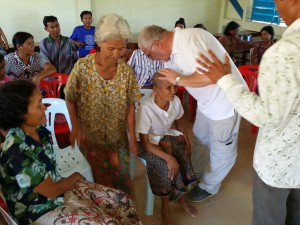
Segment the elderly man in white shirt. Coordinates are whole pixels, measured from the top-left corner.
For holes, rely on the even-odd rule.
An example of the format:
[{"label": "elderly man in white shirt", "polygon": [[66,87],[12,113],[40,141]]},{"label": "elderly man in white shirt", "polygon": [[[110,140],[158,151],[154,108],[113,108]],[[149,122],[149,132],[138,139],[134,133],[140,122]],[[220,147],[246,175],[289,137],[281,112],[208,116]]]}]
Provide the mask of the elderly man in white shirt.
[{"label": "elderly man in white shirt", "polygon": [[[236,160],[237,152],[237,143],[240,118],[226,97],[224,92],[207,77],[199,75],[196,70],[197,64],[195,60],[199,51],[205,52],[209,49],[213,49],[219,56],[223,56],[226,51],[216,38],[206,31],[202,29],[195,28],[181,29],[177,28],[173,31],[168,31],[161,27],[157,26],[148,26],[143,29],[138,38],[138,42],[139,46],[149,58],[166,61],[165,68],[159,71],[166,76],[162,78],[173,84],[184,86],[189,93],[197,100],[197,111],[195,123],[193,129],[194,139],[192,145],[192,162],[195,173],[201,182],[187,195],[186,199],[191,202],[199,202],[215,194],[219,191],[222,182],[233,166]],[[234,74],[241,84],[246,84],[233,62],[231,62]]]},{"label": "elderly man in white shirt", "polygon": [[296,225],[300,224],[300,104],[300,0],[275,0],[276,5],[280,15],[288,26],[280,40],[265,52],[260,65],[258,81],[260,96],[251,93],[236,81],[234,77],[230,72],[230,66],[228,60],[228,56],[225,57],[225,63],[220,62],[214,54],[210,51],[211,61],[203,55],[198,61],[201,66],[198,72],[205,75],[220,86],[239,113],[248,120],[260,128],[255,148],[253,165],[255,169],[253,183],[253,225]]}]

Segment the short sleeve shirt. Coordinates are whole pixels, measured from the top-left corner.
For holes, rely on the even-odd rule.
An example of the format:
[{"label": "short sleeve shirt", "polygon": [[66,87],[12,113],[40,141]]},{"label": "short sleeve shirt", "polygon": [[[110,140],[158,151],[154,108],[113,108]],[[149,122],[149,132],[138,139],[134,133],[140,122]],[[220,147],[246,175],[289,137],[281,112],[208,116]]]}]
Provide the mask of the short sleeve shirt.
[{"label": "short sleeve shirt", "polygon": [[56,170],[56,164],[55,157],[51,143],[51,139],[50,132],[42,126],[37,128],[42,144],[37,142],[27,135],[19,128],[10,129],[8,133],[2,149],[0,153],[0,179],[3,192],[5,196],[8,207],[12,215],[18,220],[19,224],[27,224],[31,223],[44,214],[62,204],[63,204],[63,197],[47,198],[33,191],[35,188],[49,176],[51,177],[54,182],[59,181],[61,177]]},{"label": "short sleeve shirt", "polygon": [[76,102],[78,114],[78,119],[85,134],[86,139],[90,144],[103,146],[103,145],[119,143],[124,144],[127,139],[126,127],[127,125],[127,107],[133,104],[139,100],[141,96],[134,73],[131,67],[122,60],[118,61],[116,76],[110,80],[105,80],[97,73],[95,65],[95,54],[92,54],[78,60],[73,69],[68,80],[65,90],[66,100],[72,102]]},{"label": "short sleeve shirt", "polygon": [[144,134],[149,134],[149,141],[154,144],[158,144],[160,139],[165,135],[176,136],[183,134],[179,131],[172,129],[171,128],[174,121],[180,119],[184,113],[181,102],[177,96],[174,96],[174,99],[170,103],[168,110],[166,111],[162,109],[156,104],[154,100],[154,95],[144,101],[137,111],[136,126],[136,132]]},{"label": "short sleeve shirt", "polygon": [[17,52],[13,52],[5,56],[6,66],[6,71],[8,76],[12,78],[12,80],[26,80],[32,78],[37,74],[41,72],[43,69],[44,64],[48,62],[47,60],[43,58],[40,54],[36,52],[30,57],[28,65],[24,64],[17,54]]}]

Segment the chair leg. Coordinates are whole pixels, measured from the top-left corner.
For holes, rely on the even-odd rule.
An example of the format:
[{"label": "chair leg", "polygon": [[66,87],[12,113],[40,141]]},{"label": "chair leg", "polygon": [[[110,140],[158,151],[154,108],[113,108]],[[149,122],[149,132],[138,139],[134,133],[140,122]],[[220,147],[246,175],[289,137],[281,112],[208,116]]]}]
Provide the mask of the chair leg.
[{"label": "chair leg", "polygon": [[130,172],[130,179],[133,180],[134,180],[135,174],[135,158],[134,154],[130,153],[130,160],[129,164],[130,168],[129,174]]},{"label": "chair leg", "polygon": [[145,208],[145,214],[149,216],[152,215],[153,215],[154,204],[155,198],[154,194],[152,192],[149,181],[147,173],[146,174],[146,191]]}]

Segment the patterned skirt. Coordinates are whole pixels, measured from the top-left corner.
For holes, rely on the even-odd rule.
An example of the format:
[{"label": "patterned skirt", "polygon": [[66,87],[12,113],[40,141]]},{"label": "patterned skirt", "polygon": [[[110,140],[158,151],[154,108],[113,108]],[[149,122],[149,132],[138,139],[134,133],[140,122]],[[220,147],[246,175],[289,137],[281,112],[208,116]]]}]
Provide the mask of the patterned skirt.
[{"label": "patterned skirt", "polygon": [[167,153],[172,155],[177,161],[179,165],[179,171],[175,179],[171,180],[168,176],[168,170],[167,163],[162,159],[152,154],[147,152],[142,148],[140,148],[140,156],[146,160],[147,164],[147,172],[149,179],[150,184],[152,191],[155,195],[162,196],[169,196],[170,200],[176,200],[180,198],[186,191],[186,185],[194,183],[197,181],[196,175],[194,173],[191,163],[190,154],[184,150],[185,145],[185,141],[183,136],[165,136],[159,143],[160,148]]},{"label": "patterned skirt", "polygon": [[130,181],[129,172],[129,151],[125,143],[123,146],[119,144],[106,146],[105,147],[101,146],[93,146],[86,144],[84,145],[86,157],[91,166],[95,181],[97,183],[113,188],[119,189],[129,194],[132,186],[132,182]]},{"label": "patterned skirt", "polygon": [[33,223],[31,225],[58,225],[62,224],[83,225],[89,224],[90,225],[115,225],[122,224],[126,225],[141,224],[140,220],[134,207],[130,199],[125,193],[118,190],[106,187],[95,183],[91,183],[87,181],[78,181],[73,187],[72,189],[65,193],[64,198],[65,203],[52,211],[48,212]]}]

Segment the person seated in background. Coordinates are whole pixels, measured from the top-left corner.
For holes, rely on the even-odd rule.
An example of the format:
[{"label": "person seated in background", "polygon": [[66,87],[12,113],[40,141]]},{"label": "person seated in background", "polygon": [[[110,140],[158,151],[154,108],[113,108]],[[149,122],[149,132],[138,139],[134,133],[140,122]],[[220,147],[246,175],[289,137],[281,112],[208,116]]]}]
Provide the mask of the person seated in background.
[{"label": "person seated in background", "polygon": [[9,47],[7,39],[2,29],[0,27],[0,54],[2,55],[6,55],[7,53],[7,51]]},{"label": "person seated in background", "polygon": [[15,52],[9,54],[5,56],[6,66],[6,71],[8,76],[13,80],[31,80],[38,87],[40,83],[40,80],[56,72],[57,72],[55,68],[52,64],[42,57],[40,53],[34,51],[35,48],[33,36],[29,33],[25,32],[18,32],[14,34],[12,41],[15,49]]},{"label": "person seated in background", "polygon": [[176,21],[175,24],[175,28],[178,27],[182,29],[185,29],[186,27],[185,23],[185,19],[183,18],[178,18],[180,19]]},{"label": "person seated in background", "polygon": [[81,21],[83,25],[75,27],[71,36],[70,37],[78,48],[79,53],[79,57],[81,58],[89,54],[91,49],[95,47],[94,35],[95,33],[95,26],[92,26],[93,19],[92,18],[92,12],[90,11],[82,11],[80,15]]},{"label": "person seated in background", "polygon": [[262,40],[261,42],[255,43],[253,50],[253,53],[251,58],[253,66],[254,65],[259,65],[263,55],[268,48],[272,46],[275,42],[273,39],[274,37],[274,30],[272,26],[266,26],[262,28],[260,32],[260,36]]},{"label": "person seated in background", "polygon": [[137,82],[140,88],[152,88],[152,80],[154,73],[163,68],[164,63],[158,60],[153,60],[146,55],[145,54],[141,49],[137,49],[133,51],[133,53],[127,63],[133,68],[136,75]]},{"label": "person seated in background", "polygon": [[67,37],[61,35],[60,30],[60,25],[58,22],[57,17],[53,16],[45,16],[43,20],[44,28],[49,34],[49,36],[40,42],[40,54],[56,68],[57,72],[62,73],[70,74],[71,71],[78,58],[77,50],[75,45],[71,39]]},{"label": "person seated in background", "polygon": [[12,81],[12,79],[8,76],[6,75],[5,64],[4,56],[1,53],[0,56],[0,85],[1,85],[7,82]]},{"label": "person seated in background", "polygon": [[203,29],[207,31],[206,27],[201,23],[200,24],[196,24],[194,27],[194,28],[198,28]]},{"label": "person seated in background", "polygon": [[230,21],[232,22],[229,22],[224,30],[223,35],[219,38],[219,42],[222,44],[225,49],[229,54],[232,59],[237,66],[239,66],[241,62],[236,57],[236,56],[235,52],[239,50],[244,50],[252,48],[254,45],[254,43],[253,42],[245,41],[241,40],[238,36],[238,33],[240,25],[234,21]]},{"label": "person seated in background", "polygon": [[117,224],[139,224],[140,220],[129,197],[121,191],[86,181],[80,173],[76,172],[68,177],[62,178],[57,171],[57,166],[55,156],[52,145],[51,134],[43,125],[46,121],[45,111],[46,107],[42,102],[42,97],[37,88],[32,82],[21,80],[6,83],[0,87],[0,129],[7,132],[0,156],[0,180],[2,188],[10,213],[18,223],[24,225],[28,224],[37,225],[63,224],[70,220],[73,225],[86,224],[94,225]]},{"label": "person seated in background", "polygon": [[198,181],[192,167],[190,158],[191,152],[191,146],[182,119],[184,112],[180,100],[175,94],[175,86],[166,81],[160,80],[163,75],[159,73],[155,73],[153,79],[153,89],[154,95],[144,101],[137,110],[136,131],[139,134],[141,146],[139,155],[147,161],[147,172],[151,188],[153,193],[161,197],[161,212],[164,225],[169,225],[174,224],[169,207],[169,201],[178,200],[188,214],[193,217],[196,217],[196,210],[192,205],[188,204],[183,196],[186,190],[186,186]]}]

